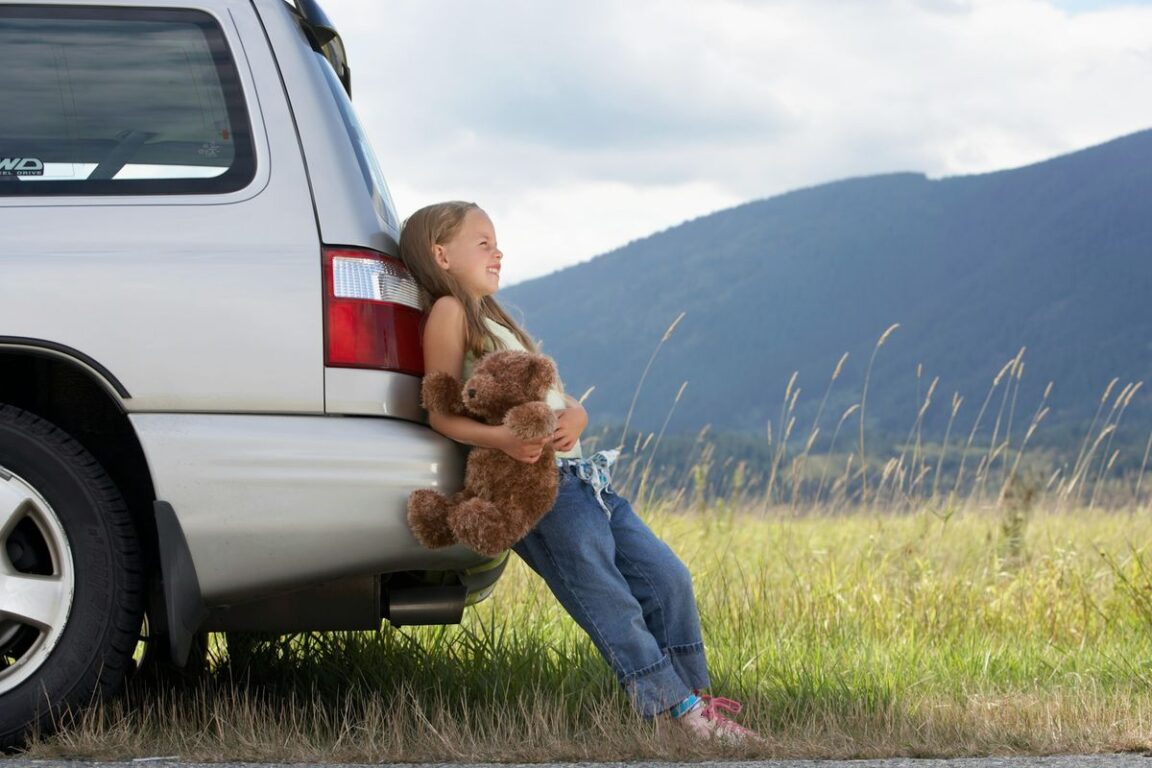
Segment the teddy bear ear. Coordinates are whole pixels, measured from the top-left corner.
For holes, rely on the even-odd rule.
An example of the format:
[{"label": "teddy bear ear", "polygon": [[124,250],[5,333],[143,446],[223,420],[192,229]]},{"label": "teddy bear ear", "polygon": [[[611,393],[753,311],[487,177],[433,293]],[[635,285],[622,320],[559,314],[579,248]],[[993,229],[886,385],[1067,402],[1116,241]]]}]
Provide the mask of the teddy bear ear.
[{"label": "teddy bear ear", "polygon": [[463,413],[464,409],[461,393],[462,386],[457,378],[448,374],[440,372],[435,372],[425,376],[422,385],[422,404],[426,411],[458,415]]},{"label": "teddy bear ear", "polygon": [[554,361],[549,357],[542,355],[533,355],[531,362],[529,372],[533,388],[545,390],[550,389],[557,382],[558,374]]}]

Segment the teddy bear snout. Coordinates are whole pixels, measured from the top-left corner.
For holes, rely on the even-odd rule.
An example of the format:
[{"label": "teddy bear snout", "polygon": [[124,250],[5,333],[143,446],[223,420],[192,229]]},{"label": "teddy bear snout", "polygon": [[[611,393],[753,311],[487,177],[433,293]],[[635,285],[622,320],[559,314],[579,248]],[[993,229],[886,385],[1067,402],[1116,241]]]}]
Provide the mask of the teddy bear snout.
[{"label": "teddy bear snout", "polygon": [[467,396],[470,398],[475,398],[478,391],[474,388],[469,388],[467,391]]}]

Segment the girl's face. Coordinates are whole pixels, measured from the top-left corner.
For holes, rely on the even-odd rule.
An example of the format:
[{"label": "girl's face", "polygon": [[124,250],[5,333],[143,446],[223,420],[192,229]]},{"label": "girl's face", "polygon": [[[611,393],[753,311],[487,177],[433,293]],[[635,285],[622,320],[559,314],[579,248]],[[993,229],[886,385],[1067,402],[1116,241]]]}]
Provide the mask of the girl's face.
[{"label": "girl's face", "polygon": [[448,243],[433,245],[435,260],[440,267],[451,274],[470,295],[480,298],[494,294],[499,286],[499,276],[503,254],[498,248],[494,227],[489,217],[481,210],[473,209],[467,213],[456,235]]}]

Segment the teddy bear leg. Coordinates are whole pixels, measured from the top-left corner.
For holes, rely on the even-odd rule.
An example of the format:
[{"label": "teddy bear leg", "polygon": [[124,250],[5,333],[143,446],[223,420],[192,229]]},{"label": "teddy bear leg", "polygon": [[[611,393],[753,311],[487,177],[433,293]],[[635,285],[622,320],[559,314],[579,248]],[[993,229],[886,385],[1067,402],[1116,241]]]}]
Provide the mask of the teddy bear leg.
[{"label": "teddy bear leg", "polygon": [[442,548],[454,544],[457,540],[449,524],[450,516],[454,506],[453,499],[433,490],[427,489],[419,489],[411,493],[408,501],[407,514],[409,526],[414,536],[421,545],[430,549]]},{"label": "teddy bear leg", "polygon": [[527,532],[510,528],[508,522],[516,518],[491,502],[480,498],[473,498],[461,504],[449,514],[449,524],[458,541],[476,552],[488,556],[494,556],[509,548],[518,541]]}]

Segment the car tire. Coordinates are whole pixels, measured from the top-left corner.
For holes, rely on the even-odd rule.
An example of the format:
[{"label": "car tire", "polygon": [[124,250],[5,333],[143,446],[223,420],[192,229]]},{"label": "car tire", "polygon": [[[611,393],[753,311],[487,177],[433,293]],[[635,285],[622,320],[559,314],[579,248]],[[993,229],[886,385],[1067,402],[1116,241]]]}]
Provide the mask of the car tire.
[{"label": "car tire", "polygon": [[143,582],[137,533],[121,494],[98,462],[74,439],[44,419],[12,406],[0,404],[0,750],[19,746],[31,732],[46,734],[97,698],[117,692],[131,663],[143,615]]}]

